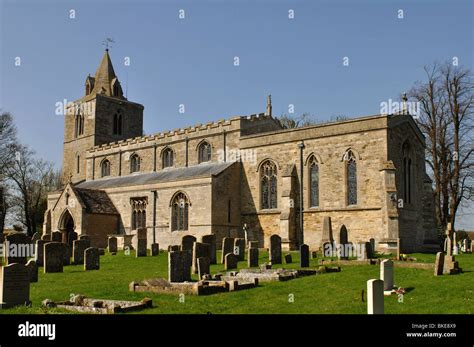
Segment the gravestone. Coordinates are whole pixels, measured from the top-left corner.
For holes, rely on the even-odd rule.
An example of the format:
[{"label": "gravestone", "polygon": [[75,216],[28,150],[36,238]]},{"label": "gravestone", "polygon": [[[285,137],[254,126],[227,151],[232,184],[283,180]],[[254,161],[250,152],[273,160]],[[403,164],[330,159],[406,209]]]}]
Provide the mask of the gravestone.
[{"label": "gravestone", "polygon": [[470,251],[469,247],[470,249],[469,244],[469,239],[465,238],[463,241],[463,250],[464,252],[468,252]]},{"label": "gravestone", "polygon": [[248,253],[248,267],[258,267],[259,265],[259,249],[256,247],[251,247],[247,249]]},{"label": "gravestone", "polygon": [[183,251],[187,250],[192,252],[193,248],[193,245],[197,240],[194,236],[190,235],[186,235],[182,237],[181,250]]},{"label": "gravestone", "polygon": [[292,262],[292,255],[290,254],[286,254],[285,257],[285,263],[287,264],[291,264]]},{"label": "gravestone", "polygon": [[169,245],[168,248],[168,252],[169,252],[176,251],[174,252],[180,251],[180,246],[178,245]]},{"label": "gravestone", "polygon": [[367,281],[367,304],[368,314],[384,314],[384,283],[382,280],[372,279]]},{"label": "gravestone", "polygon": [[19,305],[24,305],[30,302],[29,296],[30,292],[30,277],[29,272],[25,265],[20,263],[15,263],[0,267],[0,308],[7,308]]},{"label": "gravestone", "polygon": [[159,244],[157,243],[152,243],[151,246],[151,256],[158,256],[159,254]]},{"label": "gravestone", "polygon": [[211,259],[210,258],[210,245],[206,243],[196,242],[195,241],[193,245],[192,262],[192,273],[196,274],[198,271],[197,263],[197,259],[203,257]]},{"label": "gravestone", "polygon": [[347,228],[343,224],[340,229],[339,244],[338,258],[342,260],[347,260],[349,257],[349,251],[348,253],[349,248],[347,245],[349,244],[348,239],[348,235]]},{"label": "gravestone", "polygon": [[191,268],[190,266],[191,262],[190,258],[191,258],[190,252],[188,250],[184,251],[173,251],[168,253],[168,282],[183,282],[191,280]]},{"label": "gravestone", "polygon": [[367,245],[368,243],[370,248],[370,243],[362,242],[358,242],[357,245],[357,260],[365,260],[369,259]]},{"label": "gravestone", "polygon": [[51,234],[51,241],[54,242],[62,242],[62,233],[58,231],[53,231]]},{"label": "gravestone", "polygon": [[139,238],[138,237],[137,242],[136,257],[143,257],[147,256],[147,239]]},{"label": "gravestone", "polygon": [[29,260],[26,265],[27,271],[28,269],[29,278],[30,282],[38,282],[38,267],[35,261],[33,260]]},{"label": "gravestone", "polygon": [[446,255],[448,256],[452,256],[453,254],[453,249],[452,238],[448,235],[447,234],[446,241],[447,246]]},{"label": "gravestone", "polygon": [[85,239],[75,240],[73,243],[73,262],[75,265],[79,265],[84,263],[84,251],[91,246],[90,244],[90,240]]},{"label": "gravestone", "polygon": [[49,234],[45,234],[41,236],[41,240],[46,241],[51,241],[51,236],[53,235]]},{"label": "gravestone", "polygon": [[44,269],[44,273],[63,272],[63,264],[65,248],[65,245],[60,242],[48,242],[44,244],[44,248],[43,252],[44,258],[43,263]]},{"label": "gravestone", "polygon": [[458,261],[456,261],[454,256],[452,255],[446,255],[444,258],[443,270],[443,274],[450,274],[448,275],[456,274],[460,273],[462,270],[459,266]]},{"label": "gravestone", "polygon": [[30,242],[30,238],[24,233],[17,232],[5,236],[4,249],[4,253],[5,263],[8,264],[17,263],[26,264],[28,256],[33,256],[33,247]]},{"label": "gravestone", "polygon": [[79,240],[90,240],[90,236],[88,235],[80,235],[79,238]]},{"label": "gravestone", "polygon": [[245,260],[245,239],[243,238],[235,238],[234,241],[234,253],[237,257],[238,261],[242,261]]},{"label": "gravestone", "polygon": [[224,261],[225,269],[226,271],[232,269],[236,269],[237,267],[238,259],[236,255],[232,253],[227,253],[225,256],[225,263]]},{"label": "gravestone", "polygon": [[232,238],[224,237],[222,241],[222,246],[221,263],[224,264],[225,260],[225,255],[229,253],[233,253],[234,239],[235,238]]},{"label": "gravestone", "polygon": [[269,254],[271,263],[274,264],[281,264],[282,262],[281,238],[281,237],[277,235],[272,235],[270,238],[270,250]]},{"label": "gravestone", "polygon": [[332,222],[330,217],[329,216],[325,216],[323,219],[323,224],[322,239],[322,243],[326,242],[330,242],[332,244],[334,241],[332,227]]},{"label": "gravestone", "polygon": [[84,252],[84,269],[85,271],[92,270],[99,270],[100,268],[100,257],[98,248],[92,247],[88,247]]},{"label": "gravestone", "polygon": [[309,267],[309,246],[305,244],[301,244],[303,245],[300,245],[300,267],[304,268],[305,267]]},{"label": "gravestone", "polygon": [[248,247],[251,248],[258,248],[259,246],[259,242],[257,241],[249,241],[248,243]]},{"label": "gravestone", "polygon": [[118,245],[117,238],[114,236],[112,236],[108,238],[108,252],[111,253],[116,253],[118,249]]},{"label": "gravestone", "polygon": [[394,266],[393,261],[392,261],[388,259],[384,259],[380,264],[380,279],[383,281],[384,285],[384,291],[392,291],[392,290],[394,286]]},{"label": "gravestone", "polygon": [[444,253],[442,252],[438,252],[436,255],[436,257],[434,273],[435,276],[439,276],[443,275],[444,259]]},{"label": "gravestone", "polygon": [[197,258],[197,268],[198,278],[201,280],[205,274],[210,275],[210,259],[207,257],[201,257]]},{"label": "gravestone", "polygon": [[202,243],[206,243],[210,245],[210,263],[212,264],[216,264],[217,262],[217,255],[216,250],[217,252],[216,241],[216,235],[212,234],[210,235],[203,235],[201,239]]},{"label": "gravestone", "polygon": [[374,238],[370,238],[369,240],[370,246],[370,253],[367,254],[371,257],[369,258],[373,258],[375,253],[376,246],[376,242]]},{"label": "gravestone", "polygon": [[317,259],[318,255],[317,251],[312,251],[311,254],[311,258],[313,259]]},{"label": "gravestone", "polygon": [[72,249],[67,244],[63,243],[64,247],[63,248],[64,253],[63,254],[63,265],[70,265],[71,263]]},{"label": "gravestone", "polygon": [[43,266],[44,256],[44,244],[48,241],[45,241],[41,239],[42,240],[37,240],[35,246],[35,259],[37,266]]},{"label": "gravestone", "polygon": [[68,241],[67,243],[69,247],[72,253],[73,242],[78,239],[78,235],[77,232],[73,231],[70,231],[68,235]]}]

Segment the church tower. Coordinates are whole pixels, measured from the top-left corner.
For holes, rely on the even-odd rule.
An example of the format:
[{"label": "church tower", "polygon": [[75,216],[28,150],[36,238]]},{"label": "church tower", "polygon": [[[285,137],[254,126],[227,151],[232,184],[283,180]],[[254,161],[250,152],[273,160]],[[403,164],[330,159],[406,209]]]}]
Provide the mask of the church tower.
[{"label": "church tower", "polygon": [[144,108],[141,104],[130,102],[124,97],[121,85],[115,73],[107,48],[94,77],[88,76],[85,82],[85,95],[67,106],[65,118],[64,143],[62,175],[63,183],[70,181],[75,183],[86,179],[86,152],[90,147],[143,135],[143,112]]}]

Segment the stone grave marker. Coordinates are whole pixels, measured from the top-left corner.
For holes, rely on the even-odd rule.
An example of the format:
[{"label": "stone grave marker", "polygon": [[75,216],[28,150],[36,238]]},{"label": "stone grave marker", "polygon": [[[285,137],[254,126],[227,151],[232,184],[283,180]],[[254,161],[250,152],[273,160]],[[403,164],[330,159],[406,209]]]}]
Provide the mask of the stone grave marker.
[{"label": "stone grave marker", "polygon": [[367,280],[367,304],[368,314],[384,314],[384,284],[382,280],[375,279]]},{"label": "stone grave marker", "polygon": [[192,252],[193,248],[193,245],[197,240],[194,236],[190,235],[186,235],[182,237],[181,250],[183,251],[187,250]]},{"label": "stone grave marker", "polygon": [[159,254],[159,244],[157,243],[152,243],[151,246],[151,256],[158,256]]},{"label": "stone grave marker", "polygon": [[438,252],[436,255],[436,259],[435,263],[434,274],[435,276],[439,276],[443,275],[444,259],[444,253],[442,252]]},{"label": "stone grave marker", "polygon": [[200,280],[202,279],[205,274],[210,275],[210,259],[207,257],[199,257],[198,259],[197,257],[197,262],[198,276]]},{"label": "stone grave marker", "polygon": [[62,236],[61,232],[57,231],[53,231],[51,234],[51,241],[54,242],[62,242]]},{"label": "stone grave marker", "polygon": [[191,256],[189,250],[183,251],[173,251],[168,253],[168,282],[183,282],[191,280],[191,259],[190,261]]},{"label": "stone grave marker", "polygon": [[285,257],[285,263],[287,264],[291,264],[292,262],[292,255],[290,254],[286,254]]},{"label": "stone grave marker", "polygon": [[210,258],[210,245],[206,243],[196,242],[195,241],[193,245],[192,262],[192,273],[196,274],[198,272],[197,259],[203,257],[211,259]]},{"label": "stone grave marker", "polygon": [[234,239],[235,238],[232,238],[224,237],[222,241],[222,246],[221,263],[224,264],[225,260],[225,255],[229,253],[233,253]]},{"label": "stone grave marker", "polygon": [[0,308],[7,308],[19,305],[24,305],[30,303],[30,277],[29,272],[25,265],[20,263],[15,263],[0,267]]},{"label": "stone grave marker", "polygon": [[217,252],[216,241],[216,235],[212,234],[210,235],[206,235],[202,236],[201,241],[202,243],[206,243],[210,245],[210,263],[212,264],[216,264],[217,262],[217,255],[216,250]]},{"label": "stone grave marker", "polygon": [[84,264],[84,252],[86,249],[91,247],[90,242],[90,240],[85,239],[75,240],[73,243],[73,263],[76,265]]},{"label": "stone grave marker", "polygon": [[30,282],[38,282],[38,267],[35,261],[33,260],[29,260],[26,265],[26,269],[28,270],[29,278]]},{"label": "stone grave marker", "polygon": [[234,241],[234,253],[237,257],[238,261],[242,261],[245,260],[245,239],[243,238],[235,238]]},{"label": "stone grave marker", "polygon": [[270,259],[269,259],[272,264],[281,264],[282,262],[282,256],[281,241],[281,237],[277,235],[272,235],[270,238],[270,251],[269,253]]},{"label": "stone grave marker", "polygon": [[71,263],[72,250],[70,248],[68,244],[63,243],[64,247],[63,248],[64,251],[63,256],[63,265],[70,265]]},{"label": "stone grave marker", "polygon": [[41,240],[37,240],[35,246],[35,256],[34,258],[36,262],[37,266],[43,266],[44,256],[44,245],[47,241],[40,239]]},{"label": "stone grave marker", "polygon": [[30,242],[30,238],[26,234],[18,232],[16,232],[5,236],[4,248],[4,252],[5,264],[9,264],[16,263],[26,264],[27,258],[33,256],[34,248]]},{"label": "stone grave marker", "polygon": [[48,242],[44,244],[44,248],[43,252],[44,258],[43,263],[44,269],[44,273],[63,272],[63,264],[65,248],[65,245],[60,242]]},{"label": "stone grave marker", "polygon": [[309,246],[305,244],[301,244],[303,245],[300,245],[300,267],[304,268],[305,267],[309,267]]},{"label": "stone grave marker", "polygon": [[111,253],[116,253],[118,249],[118,242],[116,237],[115,236],[111,236],[109,237],[108,238],[108,252]]},{"label": "stone grave marker", "polygon": [[85,271],[92,270],[99,270],[100,268],[100,257],[98,248],[92,247],[88,247],[84,252],[84,269]]},{"label": "stone grave marker", "polygon": [[236,269],[237,267],[238,260],[237,256],[233,253],[227,253],[225,256],[225,263],[224,263],[226,271],[232,269]]},{"label": "stone grave marker", "polygon": [[384,285],[384,291],[392,291],[394,286],[394,266],[393,261],[389,260],[390,259],[386,259],[380,262],[380,279],[383,281]]},{"label": "stone grave marker", "polygon": [[251,247],[247,249],[248,253],[248,267],[258,267],[259,265],[259,249],[256,247]]},{"label": "stone grave marker", "polygon": [[138,238],[137,240],[137,244],[136,257],[143,257],[147,256],[147,239]]}]

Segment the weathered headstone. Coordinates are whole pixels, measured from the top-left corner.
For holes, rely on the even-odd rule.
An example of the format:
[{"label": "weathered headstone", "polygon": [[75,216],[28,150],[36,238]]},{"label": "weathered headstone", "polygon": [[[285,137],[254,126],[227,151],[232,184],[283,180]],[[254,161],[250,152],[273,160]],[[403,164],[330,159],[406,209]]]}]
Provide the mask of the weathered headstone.
[{"label": "weathered headstone", "polygon": [[35,261],[33,260],[29,260],[26,265],[27,271],[28,269],[29,278],[30,282],[38,282],[38,267]]},{"label": "weathered headstone", "polygon": [[470,249],[469,244],[469,239],[465,238],[463,241],[463,250],[464,252],[468,252],[470,251],[469,247]]},{"label": "weathered headstone", "polygon": [[71,263],[72,250],[70,249],[69,245],[68,245],[64,243],[63,251],[64,249],[63,258],[63,265],[70,265]]},{"label": "weathered headstone", "polygon": [[326,215],[323,219],[323,225],[322,238],[321,242],[323,243],[325,242],[329,242],[332,244],[334,241],[332,227],[331,217],[327,216]]},{"label": "weathered headstone", "polygon": [[458,237],[456,232],[453,232],[453,254],[451,255],[459,255],[459,248],[458,241]]},{"label": "weathered headstone", "polygon": [[368,314],[384,314],[384,284],[382,280],[372,279],[367,281],[367,304]]},{"label": "weathered headstone", "polygon": [[207,274],[209,275],[210,273],[210,259],[207,257],[200,257],[198,258],[197,259],[197,271],[199,279],[201,280],[203,276]]},{"label": "weathered headstone", "polygon": [[227,253],[225,256],[225,261],[224,266],[225,264],[225,270],[236,269],[237,267],[238,259],[236,255],[232,253]]},{"label": "weathered headstone", "polygon": [[305,244],[301,244],[303,245],[300,245],[300,267],[304,268],[305,267],[309,267],[309,246]]},{"label": "weathered headstone", "polygon": [[439,276],[443,275],[444,259],[444,253],[442,252],[438,252],[436,255],[436,257],[434,273],[435,276]]},{"label": "weathered headstone", "polygon": [[100,268],[100,257],[98,248],[92,247],[88,247],[84,252],[84,269],[85,271],[92,270],[99,270]]},{"label": "weathered headstone", "polygon": [[110,236],[112,237],[108,237],[108,252],[110,253],[117,252],[118,248],[118,244],[117,239],[115,236]]},{"label": "weathered headstone", "polygon": [[43,263],[44,269],[44,273],[63,272],[63,264],[65,248],[65,245],[60,242],[48,242],[44,244],[44,252],[43,250],[44,259]]},{"label": "weathered headstone", "polygon": [[393,261],[389,260],[390,259],[386,259],[380,262],[380,279],[383,281],[384,285],[384,291],[392,291],[392,290],[394,286],[394,266]]},{"label": "weathered headstone", "polygon": [[58,231],[53,231],[51,234],[51,241],[54,242],[62,242],[62,233]]},{"label": "weathered headstone", "polygon": [[456,261],[454,256],[452,255],[446,255],[444,258],[443,270],[443,274],[447,274],[451,275],[453,274],[457,274],[461,272],[461,268],[459,268],[459,266],[458,261]]},{"label": "weathered headstone", "polygon": [[159,255],[159,244],[157,243],[152,243],[151,246],[151,256],[155,256]]},{"label": "weathered headstone", "polygon": [[139,238],[138,237],[137,242],[136,257],[143,257],[147,256],[147,239]]},{"label": "weathered headstone", "polygon": [[271,235],[270,240],[270,248],[269,252],[270,260],[272,264],[281,264],[282,262],[282,256],[281,241],[281,237],[277,235]]},{"label": "weathered headstone", "polygon": [[234,241],[234,253],[237,257],[238,261],[242,261],[245,260],[245,239],[243,238],[235,238]]},{"label": "weathered headstone", "polygon": [[190,252],[186,250],[187,251],[173,251],[168,253],[168,278],[169,282],[183,282],[191,280],[191,269],[190,265],[191,263],[190,259],[191,257]]},{"label": "weathered headstone", "polygon": [[225,260],[225,255],[229,253],[233,253],[234,239],[235,238],[232,238],[224,237],[222,241],[222,246],[221,263],[224,264]]},{"label": "weathered headstone", "polygon": [[90,248],[91,244],[90,245],[90,240],[85,239],[75,240],[73,243],[73,263],[77,265],[80,265],[84,263],[84,251],[89,248]]},{"label": "weathered headstone", "polygon": [[182,237],[181,250],[184,251],[186,250],[191,251],[193,250],[193,243],[197,241],[195,236],[190,235],[186,235]]},{"label": "weathered headstone", "polygon": [[0,308],[7,308],[19,305],[24,305],[30,302],[29,296],[30,292],[30,277],[29,272],[25,265],[20,263],[15,263],[0,267]]},{"label": "weathered headstone", "polygon": [[214,234],[210,234],[212,235],[203,235],[201,239],[202,243],[206,243],[210,245],[210,263],[212,264],[216,264],[217,262],[217,256],[216,249],[217,251],[216,239],[216,235]]},{"label": "weathered headstone", "polygon": [[178,245],[169,245],[168,248],[168,252],[172,252],[173,251],[175,252],[180,251],[180,246]]},{"label": "weathered headstone", "polygon": [[256,247],[251,247],[249,248],[248,249],[248,267],[258,267],[259,265],[259,249]]},{"label": "weathered headstone", "polygon": [[349,258],[349,254],[348,250],[349,250],[348,244],[349,244],[348,238],[348,234],[347,229],[344,224],[343,224],[340,229],[338,253],[338,258],[343,260],[347,260]]},{"label": "weathered headstone", "polygon": [[41,240],[45,241],[49,241],[47,242],[51,241],[51,238],[52,234],[45,234],[41,236]]},{"label": "weathered headstone", "polygon": [[196,242],[195,241],[193,245],[192,262],[192,273],[196,274],[198,271],[197,263],[197,259],[202,257],[209,258],[210,258],[210,245],[206,243]]},{"label": "weathered headstone", "polygon": [[80,240],[85,240],[83,239],[90,240],[90,236],[85,234],[81,235],[79,237]]},{"label": "weathered headstone", "polygon": [[291,264],[292,262],[292,255],[290,254],[286,254],[285,257],[285,263],[287,264]]},{"label": "weathered headstone", "polygon": [[7,264],[17,263],[26,264],[27,258],[33,256],[33,247],[30,242],[30,238],[24,233],[17,232],[5,236],[4,248],[5,262]]},{"label": "weathered headstone", "polygon": [[453,254],[453,247],[452,240],[451,236],[447,235],[446,238],[446,250],[447,256],[452,256]]},{"label": "weathered headstone", "polygon": [[37,265],[39,266],[43,266],[44,256],[44,245],[47,241],[40,239],[41,240],[37,240],[35,246],[35,260]]}]

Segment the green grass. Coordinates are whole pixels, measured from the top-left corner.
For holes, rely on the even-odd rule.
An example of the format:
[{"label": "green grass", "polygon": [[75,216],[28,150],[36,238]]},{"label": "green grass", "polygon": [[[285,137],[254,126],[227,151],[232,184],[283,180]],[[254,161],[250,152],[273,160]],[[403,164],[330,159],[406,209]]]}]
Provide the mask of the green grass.
[{"label": "green grass", "polygon": [[[141,281],[147,278],[162,277],[167,278],[167,253],[162,253],[157,257],[149,257],[135,258],[134,253],[127,255],[121,252],[114,256],[107,254],[101,257],[101,270],[84,272],[82,266],[66,266],[63,273],[44,274],[40,267],[39,282],[31,284],[30,298],[33,303],[32,307],[17,307],[0,311],[0,313],[71,313],[63,310],[41,308],[41,302],[47,298],[57,301],[68,300],[71,294],[82,294],[92,298],[109,299],[140,300],[145,297],[153,298],[153,308],[137,312],[138,314],[157,313],[201,314],[210,312],[214,314],[246,313],[267,314],[271,313],[310,314],[366,314],[366,304],[361,299],[362,290],[366,291],[366,280],[379,277],[379,265],[358,265],[342,266],[341,273],[330,273],[299,278],[291,281],[263,283],[255,289],[199,297],[186,295],[184,304],[180,302],[177,294],[132,293],[128,291],[128,286],[131,281]],[[411,313],[416,314],[435,314],[474,313],[474,254],[455,256],[465,272],[459,275],[434,277],[432,270],[395,267],[395,284],[408,290],[401,304],[395,295],[385,298],[385,312],[395,314]],[[434,263],[434,255],[412,254],[418,261]],[[281,266],[288,268],[298,268],[298,253],[293,253],[294,264]],[[224,272],[223,266],[219,264],[211,267],[211,273]],[[269,260],[266,252],[260,252],[260,264]],[[311,259],[311,266],[316,268],[318,259]],[[246,267],[246,262],[239,262],[239,268]],[[325,265],[337,264],[328,260]],[[294,303],[289,302],[290,296],[294,297]]]}]

